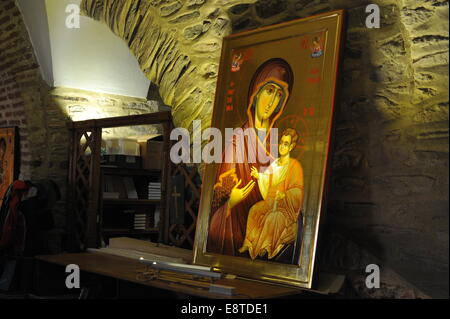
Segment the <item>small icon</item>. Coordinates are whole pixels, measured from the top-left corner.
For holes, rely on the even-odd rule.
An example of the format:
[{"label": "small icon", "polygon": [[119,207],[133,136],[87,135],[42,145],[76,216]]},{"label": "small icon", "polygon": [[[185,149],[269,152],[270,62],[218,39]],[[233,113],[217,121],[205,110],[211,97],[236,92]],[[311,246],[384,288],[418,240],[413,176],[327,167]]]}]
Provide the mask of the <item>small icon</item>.
[{"label": "small icon", "polygon": [[232,72],[236,72],[240,70],[241,67],[244,62],[250,60],[253,54],[253,50],[254,49],[250,48],[242,52],[236,53],[233,54],[231,65],[231,70]]},{"label": "small icon", "polygon": [[314,58],[317,58],[323,55],[323,49],[322,38],[320,37],[314,37],[311,48],[312,54],[310,55]]},{"label": "small icon", "polygon": [[232,72],[236,72],[239,71],[241,66],[244,61],[242,54],[243,53],[238,53],[240,54],[234,54],[232,60],[232,65],[231,70]]}]

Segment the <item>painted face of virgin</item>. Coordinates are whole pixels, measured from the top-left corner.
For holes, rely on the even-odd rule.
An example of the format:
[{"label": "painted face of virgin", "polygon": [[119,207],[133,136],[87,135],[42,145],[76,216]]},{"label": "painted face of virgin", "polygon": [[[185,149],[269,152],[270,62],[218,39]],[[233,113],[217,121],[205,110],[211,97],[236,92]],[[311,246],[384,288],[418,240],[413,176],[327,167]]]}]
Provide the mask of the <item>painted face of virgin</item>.
[{"label": "painted face of virgin", "polygon": [[269,83],[264,86],[260,92],[257,97],[256,110],[257,115],[260,120],[267,120],[271,116],[281,100],[283,96],[283,91],[281,87],[273,83]]}]

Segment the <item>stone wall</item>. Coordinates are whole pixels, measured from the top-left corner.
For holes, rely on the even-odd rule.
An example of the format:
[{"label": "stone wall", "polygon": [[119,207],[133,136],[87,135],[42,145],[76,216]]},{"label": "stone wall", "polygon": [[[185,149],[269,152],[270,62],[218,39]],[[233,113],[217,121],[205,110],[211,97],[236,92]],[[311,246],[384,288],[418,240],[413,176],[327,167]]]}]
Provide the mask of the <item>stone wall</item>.
[{"label": "stone wall", "polygon": [[81,7],[82,13],[107,24],[115,34],[125,40],[136,57],[143,71],[152,82],[159,86],[160,94],[165,104],[170,105],[173,111],[174,121],[177,126],[189,128],[193,119],[200,119],[205,127],[210,125],[211,115],[216,82],[222,37],[231,32],[231,25],[226,9],[240,1],[209,1],[205,0],[169,1],[164,0],[142,1],[125,0],[121,1],[87,0],[82,2]]},{"label": "stone wall", "polygon": [[[67,193],[67,184],[69,157],[69,145],[70,137],[66,122],[109,117],[144,114],[158,111],[158,103],[144,99],[70,88],[58,87],[43,91],[43,103],[45,107],[45,123],[44,128],[47,143],[45,147],[45,167],[36,172],[33,177],[40,176],[54,180],[60,187],[63,197],[63,201],[59,203],[56,216],[60,227],[64,228],[66,220],[65,198]],[[102,137],[142,137],[153,136],[161,133],[161,128],[152,125],[127,128],[120,128],[104,129]]]},{"label": "stone wall", "polygon": [[19,126],[20,142],[20,178],[29,179],[34,171],[41,165],[41,153],[39,149],[43,146],[42,128],[43,115],[41,107],[41,97],[42,83],[34,53],[25,27],[18,9],[13,0],[8,0],[0,2],[0,127]]},{"label": "stone wall", "polygon": [[[154,112],[159,109],[159,103],[144,99],[100,93],[68,88],[49,88],[42,79],[39,68],[27,30],[19,10],[15,4],[14,0],[5,0],[0,3],[0,127],[18,126],[20,138],[20,174],[19,179],[37,181],[43,179],[53,179],[58,185],[63,198],[56,206],[54,213],[56,228],[53,239],[52,248],[55,252],[62,249],[60,240],[66,226],[66,209],[65,204],[67,187],[69,136],[66,122],[94,118],[140,114]],[[129,129],[114,129],[105,131],[105,135],[114,136],[146,136],[160,133],[159,127],[148,126]]]},{"label": "stone wall", "polygon": [[[342,71],[342,83],[338,108],[327,228],[333,232],[340,232],[377,256],[383,267],[390,266],[432,296],[448,296],[448,50],[448,0],[389,0],[385,1],[303,0],[216,1],[198,0],[83,0],[82,9],[84,14],[109,25],[112,31],[127,42],[148,78],[158,85],[163,101],[171,106],[176,125],[188,128],[193,119],[202,119],[204,124],[209,124],[220,52],[221,38],[229,34],[336,9],[347,9],[348,22]],[[376,2],[381,8],[381,29],[367,29],[365,25],[365,6]]]},{"label": "stone wall", "polygon": [[[222,37],[228,34],[335,9],[346,8],[349,16],[342,70],[342,84],[336,126],[335,147],[327,230],[346,236],[341,247],[337,247],[333,235],[327,246],[338,253],[342,247],[349,252],[332,258],[342,269],[361,270],[367,259],[357,260],[361,254],[349,243],[348,238],[375,256],[382,267],[389,266],[427,293],[436,297],[448,296],[448,20],[448,1],[436,0],[425,1],[403,0],[371,1],[379,4],[382,10],[382,29],[366,29],[364,23],[368,1],[318,0],[313,1],[293,0],[228,1],[198,0],[120,0],[84,0],[82,7],[85,14],[108,24],[114,33],[126,40],[147,77],[159,86],[159,92],[164,102],[171,106],[177,126],[189,127],[193,119],[201,119],[206,127],[210,122]],[[43,83],[27,32],[13,0],[3,0],[0,5],[0,127],[19,126],[21,145],[21,179],[53,178],[60,185],[64,195],[68,159],[66,121],[70,119],[83,119],[87,112],[93,117],[144,113],[155,110],[155,105],[145,101],[62,88],[50,89]],[[57,226],[65,227],[64,204],[58,207]]]},{"label": "stone wall", "polygon": [[[45,106],[45,99],[48,88],[42,79],[39,68],[27,30],[19,10],[13,0],[5,0],[0,3],[0,127],[18,126],[19,130],[20,148],[20,160],[19,179],[24,180],[38,181],[42,179],[54,178],[61,190],[63,196],[66,187],[67,165],[67,149],[63,160],[58,163],[51,162],[52,147],[48,147],[48,141],[53,141],[54,137],[48,134],[53,132],[47,129],[47,124],[51,126],[59,121],[61,115]],[[63,200],[56,205],[54,214],[55,224],[55,229],[47,234],[49,247],[52,251],[57,252],[61,250],[61,238],[65,224],[65,204]],[[63,146],[68,142],[65,138]],[[62,140],[58,140],[59,146]],[[54,175],[49,173],[54,171]]]},{"label": "stone wall", "polygon": [[[158,101],[112,94],[102,93],[78,89],[58,87],[50,90],[46,104],[51,110],[58,110],[61,114],[65,114],[73,121],[111,117],[134,115],[157,112],[160,108],[160,104]],[[103,138],[123,137],[145,138],[151,136],[157,135],[162,133],[162,129],[158,126],[152,125],[134,127],[105,129],[102,134]],[[55,114],[48,114],[48,118],[52,119],[56,118]]]},{"label": "stone wall", "polygon": [[[242,31],[260,26],[341,8],[347,9],[348,21],[344,57],[342,67],[342,83],[338,105],[329,208],[327,214],[329,231],[340,232],[378,257],[383,266],[390,266],[407,279],[432,296],[448,297],[448,78],[448,1],[282,1],[262,0],[253,5],[238,6],[231,10],[234,31]],[[381,9],[381,29],[369,29],[365,28],[365,6],[369,3],[378,3]],[[358,265],[358,252],[353,250],[355,257],[344,256],[346,269],[356,269],[350,265]],[[335,241],[328,241],[329,249],[336,248]]]}]

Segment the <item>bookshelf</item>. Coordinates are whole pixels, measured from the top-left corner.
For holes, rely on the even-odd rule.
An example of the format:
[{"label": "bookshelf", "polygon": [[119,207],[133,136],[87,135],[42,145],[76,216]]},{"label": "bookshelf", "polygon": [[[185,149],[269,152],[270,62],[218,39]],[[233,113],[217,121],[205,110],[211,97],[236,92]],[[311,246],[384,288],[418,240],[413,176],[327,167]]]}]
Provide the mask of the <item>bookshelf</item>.
[{"label": "bookshelf", "polygon": [[103,203],[107,205],[107,204],[114,205],[147,205],[151,206],[160,205],[161,201],[161,200],[138,199],[137,199],[103,199]]},{"label": "bookshelf", "polygon": [[[172,118],[170,112],[157,112],[148,114],[87,120],[67,123],[70,133],[70,148],[68,202],[68,212],[69,249],[80,250],[99,247],[111,237],[124,235],[137,238],[152,238],[152,241],[168,243],[169,211],[170,203],[168,193],[170,186],[171,167],[169,155],[170,151],[170,133],[173,127]],[[101,148],[103,129],[124,127],[160,124],[163,128],[162,165],[161,169],[127,168],[119,167],[102,162]],[[148,183],[160,183],[160,199],[150,199]],[[111,185],[118,184],[121,180],[125,185],[125,190],[115,191]],[[158,208],[160,212],[159,222],[155,221],[155,212]],[[136,230],[135,224],[141,226]],[[106,190],[105,184],[109,185]]]},{"label": "bookshelf", "polygon": [[116,236],[129,235],[143,235],[145,236],[151,234],[159,234],[159,228],[148,229],[144,230],[135,230],[126,228],[124,229],[104,228],[103,231],[104,234]]},{"label": "bookshelf", "polygon": [[[149,183],[157,183],[161,184],[162,171],[157,169],[125,168],[101,166],[101,185],[103,185],[103,195],[101,201],[99,219],[99,226],[100,238],[107,244],[110,238],[117,236],[127,236],[157,241],[160,233],[161,215],[161,207],[162,197],[158,199],[149,199],[148,187]],[[115,186],[123,190],[111,193],[105,193],[109,182],[109,189]],[[105,198],[105,194],[114,194],[118,198]]]}]

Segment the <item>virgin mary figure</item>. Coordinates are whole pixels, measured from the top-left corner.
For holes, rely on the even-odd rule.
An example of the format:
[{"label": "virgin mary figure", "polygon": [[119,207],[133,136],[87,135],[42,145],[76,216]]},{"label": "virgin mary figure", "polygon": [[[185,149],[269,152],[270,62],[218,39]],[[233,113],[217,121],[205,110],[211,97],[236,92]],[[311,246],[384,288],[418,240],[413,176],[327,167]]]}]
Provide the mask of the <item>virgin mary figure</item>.
[{"label": "virgin mary figure", "polygon": [[293,82],[293,74],[288,62],[278,58],[269,60],[262,64],[255,73],[249,87],[247,114],[248,119],[226,144],[225,151],[222,156],[222,162],[218,168],[214,188],[207,245],[207,252],[238,256],[244,240],[249,210],[254,204],[262,200],[262,196],[251,175],[251,167],[258,169],[263,166],[268,166],[267,158],[261,159],[260,153],[270,157],[271,141],[269,132],[272,128],[276,128],[276,121],[282,113],[287,102]]}]

